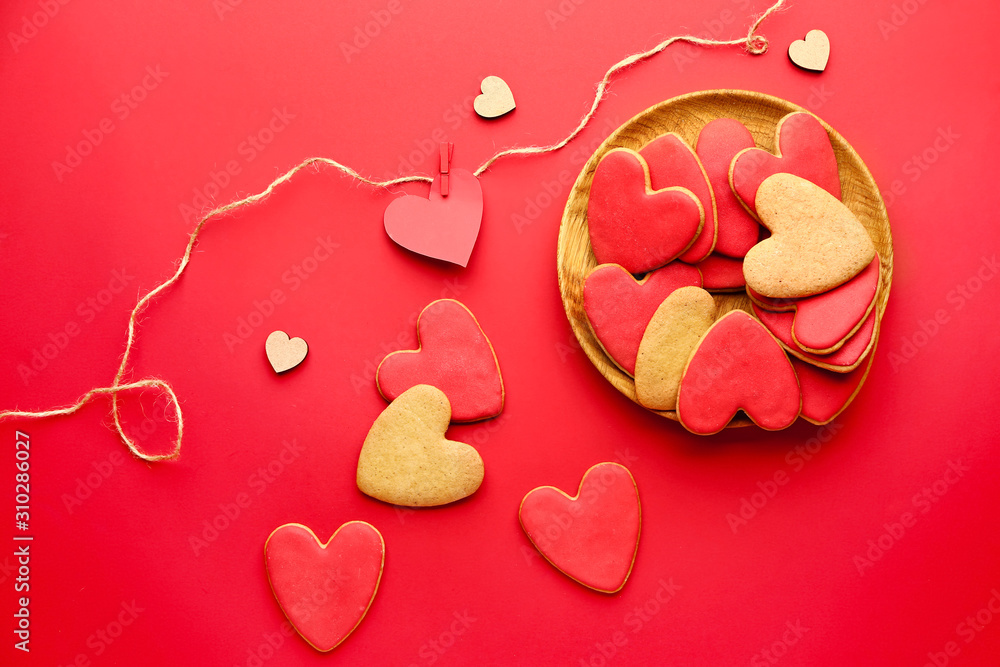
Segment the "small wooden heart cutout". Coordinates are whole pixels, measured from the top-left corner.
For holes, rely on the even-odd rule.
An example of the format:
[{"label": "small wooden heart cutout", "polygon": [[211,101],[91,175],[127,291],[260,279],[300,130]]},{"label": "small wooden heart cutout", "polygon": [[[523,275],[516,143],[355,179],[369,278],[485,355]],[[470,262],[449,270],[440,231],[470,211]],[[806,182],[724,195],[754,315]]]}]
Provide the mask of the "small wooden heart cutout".
[{"label": "small wooden heart cutout", "polygon": [[482,94],[476,97],[474,101],[474,108],[477,114],[484,118],[490,119],[499,117],[515,109],[516,105],[511,91],[507,83],[498,76],[487,76],[481,83]]},{"label": "small wooden heart cutout", "polygon": [[266,340],[265,349],[268,360],[276,373],[283,373],[299,365],[305,358],[308,352],[308,345],[301,337],[291,338],[285,332],[278,330],[270,333]]},{"label": "small wooden heart cutout", "polygon": [[808,32],[804,40],[796,40],[789,46],[788,54],[792,62],[799,67],[810,71],[821,72],[825,70],[830,54],[830,44],[828,36],[821,30],[815,29]]}]

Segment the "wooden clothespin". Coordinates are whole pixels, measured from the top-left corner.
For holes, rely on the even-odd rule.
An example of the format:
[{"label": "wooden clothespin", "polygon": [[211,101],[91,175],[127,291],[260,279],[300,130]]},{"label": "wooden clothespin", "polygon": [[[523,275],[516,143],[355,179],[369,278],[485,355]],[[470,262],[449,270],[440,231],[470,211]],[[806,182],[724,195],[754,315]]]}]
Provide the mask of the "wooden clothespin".
[{"label": "wooden clothespin", "polygon": [[442,197],[447,197],[449,193],[449,169],[454,147],[453,143],[447,142],[440,142],[440,170],[441,178],[440,182],[441,188],[440,188]]}]

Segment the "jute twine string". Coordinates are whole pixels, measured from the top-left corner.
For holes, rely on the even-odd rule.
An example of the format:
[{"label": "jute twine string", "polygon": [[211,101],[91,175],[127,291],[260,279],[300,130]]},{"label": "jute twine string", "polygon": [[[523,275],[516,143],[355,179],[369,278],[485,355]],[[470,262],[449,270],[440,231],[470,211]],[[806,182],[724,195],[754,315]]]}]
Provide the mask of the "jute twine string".
[{"label": "jute twine string", "polygon": [[[135,341],[137,321],[140,314],[151,301],[178,281],[188,265],[196,242],[202,230],[210,220],[265,200],[274,190],[301,171],[314,165],[333,168],[357,181],[379,188],[385,188],[409,182],[432,182],[434,178],[424,175],[413,175],[384,180],[369,179],[350,167],[329,158],[313,157],[304,160],[276,178],[262,191],[213,209],[203,216],[191,233],[183,255],[174,273],[138,300],[129,317],[125,349],[118,369],[110,385],[89,390],[72,405],[48,410],[36,411],[9,410],[0,412],[0,420],[12,419],[43,418],[74,414],[96,396],[110,394],[115,431],[134,456],[149,462],[175,459],[180,455],[183,433],[183,413],[177,397],[170,384],[160,378],[149,378],[123,383]],[[743,45],[748,54],[759,55],[768,51],[768,40],[755,32],[765,19],[784,5],[786,0],[778,0],[752,23],[746,37],[730,40],[717,40],[688,35],[670,37],[648,50],[628,56],[610,67],[598,84],[592,106],[573,131],[558,142],[543,146],[514,147],[500,151],[489,158],[472,173],[479,177],[497,160],[510,155],[534,155],[556,151],[564,147],[585,129],[594,116],[606,92],[611,79],[616,73],[652,57],[678,41],[703,46]],[[156,387],[165,393],[176,417],[177,433],[171,450],[162,454],[151,454],[144,451],[124,432],[118,401],[118,392]]]}]

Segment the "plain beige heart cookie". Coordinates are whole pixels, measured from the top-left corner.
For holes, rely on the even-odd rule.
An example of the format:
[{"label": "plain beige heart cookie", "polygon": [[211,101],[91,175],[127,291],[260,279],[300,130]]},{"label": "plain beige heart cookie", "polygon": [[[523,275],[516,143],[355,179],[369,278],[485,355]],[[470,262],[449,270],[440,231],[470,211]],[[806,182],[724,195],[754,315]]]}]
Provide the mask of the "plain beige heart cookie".
[{"label": "plain beige heart cookie", "polygon": [[804,40],[796,40],[789,46],[788,54],[793,63],[803,69],[820,72],[825,70],[830,54],[830,44],[828,36],[821,30],[815,29],[808,32]]},{"label": "plain beige heart cookie", "polygon": [[702,336],[714,323],[716,316],[716,306],[712,295],[698,287],[686,286],[673,291],[657,308],[642,337],[635,367],[635,384],[637,400],[642,406],[655,410],[675,410],[680,382],[687,362]]},{"label": "plain beige heart cookie", "polygon": [[762,295],[773,298],[795,298],[816,295],[843,284],[863,270],[874,258],[875,250],[871,239],[863,225],[843,203],[815,184],[792,174],[778,173],[765,179],[756,193],[756,208],[762,223],[773,235],[751,248],[744,259],[743,268],[747,286]]},{"label": "plain beige heart cookie", "polygon": [[377,418],[364,441],[357,467],[357,486],[365,494],[391,504],[416,507],[444,505],[469,496],[479,488],[484,476],[484,464],[478,452],[470,445],[445,439],[445,433],[451,418],[451,407],[446,395],[441,390],[429,385],[417,385],[400,394]]},{"label": "plain beige heart cookie", "polygon": [[482,94],[476,97],[474,101],[474,108],[477,114],[484,118],[491,119],[501,116],[513,110],[516,106],[512,93],[507,83],[498,76],[487,76],[481,83]]},{"label": "plain beige heart cookie", "polygon": [[277,330],[268,335],[265,344],[266,355],[272,367],[276,373],[282,373],[299,365],[305,358],[308,352],[308,345],[301,337],[291,338],[284,332]]}]

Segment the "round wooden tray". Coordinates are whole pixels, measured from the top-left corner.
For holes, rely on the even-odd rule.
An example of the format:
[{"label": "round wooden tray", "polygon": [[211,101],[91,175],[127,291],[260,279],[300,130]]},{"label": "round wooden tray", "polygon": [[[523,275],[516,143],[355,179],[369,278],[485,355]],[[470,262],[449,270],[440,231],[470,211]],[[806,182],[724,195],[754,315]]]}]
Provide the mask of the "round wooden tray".
[{"label": "round wooden tray", "polygon": [[[667,132],[677,132],[689,145],[694,146],[701,128],[710,121],[722,117],[738,119],[749,129],[759,147],[775,153],[775,129],[779,120],[789,113],[807,110],[788,101],[761,93],[737,90],[713,90],[686,94],[660,103],[638,114],[611,134],[589,159],[570,192],[560,227],[557,256],[558,279],[563,303],[571,326],[583,349],[594,365],[615,388],[635,402],[636,398],[634,380],[609,358],[593,333],[583,307],[583,289],[585,276],[597,263],[591,248],[587,220],[587,205],[592,178],[600,159],[611,149],[622,147],[638,150],[657,137]],[[820,119],[829,134],[837,158],[842,191],[842,201],[860,220],[870,235],[881,260],[880,283],[876,299],[876,339],[890,290],[893,265],[891,234],[887,213],[878,188],[863,161],[842,136]],[[715,294],[719,317],[735,309],[752,313],[746,292]],[[740,412],[728,427],[745,426],[753,423]],[[654,411],[665,417],[677,420],[676,411]],[[868,354],[874,354],[875,344]]]}]

